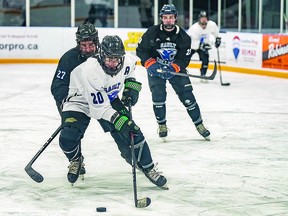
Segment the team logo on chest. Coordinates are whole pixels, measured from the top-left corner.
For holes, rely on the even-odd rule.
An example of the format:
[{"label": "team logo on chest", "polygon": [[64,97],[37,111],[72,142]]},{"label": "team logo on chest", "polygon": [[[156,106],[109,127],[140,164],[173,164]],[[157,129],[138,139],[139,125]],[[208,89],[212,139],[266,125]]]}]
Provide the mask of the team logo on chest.
[{"label": "team logo on chest", "polygon": [[114,84],[111,86],[105,87],[104,89],[106,93],[108,93],[116,89],[119,89],[119,87],[121,83],[119,82],[115,84]]},{"label": "team logo on chest", "polygon": [[121,84],[121,82],[119,82],[117,83],[112,85],[104,88],[104,89],[108,96],[111,102],[112,101],[117,97],[117,96],[119,92],[119,88]]},{"label": "team logo on chest", "polygon": [[161,58],[157,58],[157,61],[162,64],[165,65],[167,65],[174,61],[176,54],[177,54],[176,45],[175,43],[167,42],[163,43],[161,43],[160,46],[161,48],[157,50]]}]

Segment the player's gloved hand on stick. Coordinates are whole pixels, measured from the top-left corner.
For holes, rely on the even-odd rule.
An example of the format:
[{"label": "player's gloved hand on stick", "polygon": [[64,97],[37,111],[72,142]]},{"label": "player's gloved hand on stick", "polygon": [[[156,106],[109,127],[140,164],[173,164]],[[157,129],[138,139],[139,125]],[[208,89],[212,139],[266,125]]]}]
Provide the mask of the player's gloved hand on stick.
[{"label": "player's gloved hand on stick", "polygon": [[216,37],[215,46],[217,49],[221,44],[221,38],[220,37]]},{"label": "player's gloved hand on stick", "polygon": [[135,124],[133,120],[129,120],[129,118],[128,117],[124,115],[116,114],[116,117],[112,118],[112,120],[111,120],[114,125],[115,129],[120,132],[125,134],[130,132],[137,133],[140,131],[140,128]]},{"label": "player's gloved hand on stick", "polygon": [[131,100],[131,105],[133,106],[137,103],[139,96],[139,92],[141,91],[142,85],[139,81],[138,83],[135,79],[130,78],[130,79],[125,80],[124,85],[125,83],[124,88],[122,98],[121,100],[125,106],[128,106]]},{"label": "player's gloved hand on stick", "polygon": [[200,43],[199,49],[205,52],[209,52],[207,51],[211,49],[211,46],[209,44],[205,43]]},{"label": "player's gloved hand on stick", "polygon": [[179,67],[176,63],[172,63],[168,66],[170,71],[173,72],[179,73],[180,71],[180,65]]},{"label": "player's gloved hand on stick", "polygon": [[161,73],[161,78],[165,79],[169,79],[173,77],[174,75],[169,72],[174,72],[178,73],[180,72],[180,68],[177,64],[173,63],[172,64],[163,66],[161,68],[162,72]]},{"label": "player's gloved hand on stick", "polygon": [[155,58],[151,58],[147,60],[144,65],[147,70],[148,74],[151,76],[159,76],[159,72],[156,71],[160,69],[162,65],[157,62]]}]

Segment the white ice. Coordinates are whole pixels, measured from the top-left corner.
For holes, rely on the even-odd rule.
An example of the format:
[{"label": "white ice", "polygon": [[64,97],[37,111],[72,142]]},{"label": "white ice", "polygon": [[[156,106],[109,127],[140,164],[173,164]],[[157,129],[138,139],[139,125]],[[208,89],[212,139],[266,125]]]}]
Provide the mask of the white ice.
[{"label": "white ice", "polygon": [[[138,67],[137,78],[144,84],[138,104],[133,108],[134,119],[144,133],[150,147],[154,161],[159,163],[158,167],[167,178],[170,190],[166,191],[159,189],[149,182],[143,174],[137,171],[137,180],[138,198],[151,197],[152,203],[148,208],[140,209],[134,208],[131,167],[122,159],[116,146],[109,134],[104,134],[97,121],[92,120],[83,140],[83,150],[87,173],[84,181],[79,180],[72,188],[66,178],[68,162],[58,145],[58,137],[53,141],[32,166],[45,177],[42,183],[35,183],[23,170],[26,165],[61,123],[49,87],[57,65],[35,65],[0,65],[0,135],[1,139],[0,174],[0,215],[23,215],[27,216],[50,215],[69,215],[144,216],[283,216],[288,214],[288,80],[284,79],[261,76],[222,72],[224,82],[230,82],[231,86],[220,86],[219,76],[208,83],[200,83],[199,79],[192,79],[194,94],[201,109],[204,122],[211,132],[211,142],[204,141],[197,132],[188,115],[169,84],[167,87],[168,94],[167,105],[167,117],[170,130],[169,137],[165,143],[158,138],[156,121],[153,114],[151,98],[145,72],[142,67]],[[94,210],[102,206],[107,208],[107,213],[99,213]]]}]

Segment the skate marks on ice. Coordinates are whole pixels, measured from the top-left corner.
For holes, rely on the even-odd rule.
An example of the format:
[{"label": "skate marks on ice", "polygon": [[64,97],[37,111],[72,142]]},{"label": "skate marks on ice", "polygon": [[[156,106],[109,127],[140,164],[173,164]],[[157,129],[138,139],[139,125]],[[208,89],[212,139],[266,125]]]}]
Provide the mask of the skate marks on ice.
[{"label": "skate marks on ice", "polygon": [[[129,212],[133,215],[145,216],[152,211],[153,206],[138,213],[133,204],[133,197],[132,178],[130,172],[115,172],[98,173],[96,176],[94,171],[88,171],[84,181],[77,181],[72,187],[66,179],[65,174],[60,177],[47,177],[44,182],[39,184],[34,182],[27,177],[23,176],[14,176],[14,180],[4,186],[0,187],[0,194],[5,194],[5,200],[1,198],[1,206],[0,215],[69,215],[95,215],[95,209],[98,205],[107,207],[107,215],[124,216]],[[157,207],[157,199],[154,197],[159,197],[159,193],[165,193],[157,187],[152,185],[143,174],[139,173],[137,177],[138,183],[138,192],[139,196],[143,196],[149,194],[154,202]],[[6,171],[5,177],[12,177]],[[159,202],[162,202],[163,196]]]},{"label": "skate marks on ice", "polygon": [[[255,120],[254,124],[244,121],[252,116],[249,114],[243,118],[243,115],[238,116],[243,120],[242,125],[237,122],[231,122],[226,125],[230,130],[229,134],[224,138],[226,131],[225,127],[222,132],[214,133],[215,137],[209,142],[202,142],[191,139],[175,139],[175,142],[160,143],[154,140],[150,143],[154,153],[157,157],[160,164],[165,167],[164,172],[168,178],[170,191],[177,191],[181,193],[181,197],[177,197],[177,202],[182,203],[190,201],[193,205],[192,209],[199,215],[204,216],[217,215],[215,216],[246,215],[254,215],[275,216],[288,214],[288,179],[285,171],[288,165],[287,153],[287,147],[284,141],[283,131],[285,127],[282,114],[273,116],[275,118],[265,118],[261,115],[252,118]],[[274,139],[274,144],[264,135],[268,132]],[[231,127],[238,125],[237,131],[231,132]],[[274,126],[273,121],[279,122],[280,125]],[[162,147],[154,150],[154,145]],[[169,168],[173,167],[173,171]]]}]

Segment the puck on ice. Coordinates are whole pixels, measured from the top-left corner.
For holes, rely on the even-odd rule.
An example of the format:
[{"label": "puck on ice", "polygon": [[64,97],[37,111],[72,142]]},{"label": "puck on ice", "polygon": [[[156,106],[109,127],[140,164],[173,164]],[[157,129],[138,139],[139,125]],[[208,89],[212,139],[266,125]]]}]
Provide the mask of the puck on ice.
[{"label": "puck on ice", "polygon": [[98,212],[106,212],[106,207],[97,207],[96,210]]}]

